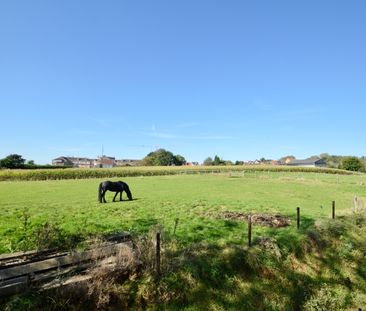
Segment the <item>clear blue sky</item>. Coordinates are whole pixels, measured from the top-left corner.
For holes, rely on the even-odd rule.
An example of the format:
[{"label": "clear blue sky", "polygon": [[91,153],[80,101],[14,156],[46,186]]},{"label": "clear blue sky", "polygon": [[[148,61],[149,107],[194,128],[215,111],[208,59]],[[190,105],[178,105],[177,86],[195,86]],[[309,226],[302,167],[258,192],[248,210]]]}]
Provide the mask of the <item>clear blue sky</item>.
[{"label": "clear blue sky", "polygon": [[21,154],[25,159],[44,164],[61,155],[95,157],[101,154],[102,144],[106,155],[118,158],[141,158],[159,146],[182,155],[189,161],[202,161],[208,156],[218,155],[227,160],[247,160],[263,157],[276,159],[290,154],[303,158],[324,152],[346,155],[366,155],[366,1],[328,1],[238,1],[193,0],[175,1],[90,1],[23,1],[5,0],[0,2],[0,159],[11,153]]}]

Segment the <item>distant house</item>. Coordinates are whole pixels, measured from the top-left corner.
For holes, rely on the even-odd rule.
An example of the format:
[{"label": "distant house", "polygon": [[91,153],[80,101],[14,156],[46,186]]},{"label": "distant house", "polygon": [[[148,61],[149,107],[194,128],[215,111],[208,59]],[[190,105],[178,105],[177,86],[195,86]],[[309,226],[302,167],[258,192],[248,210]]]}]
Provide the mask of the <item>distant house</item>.
[{"label": "distant house", "polygon": [[243,164],[246,165],[258,165],[262,163],[258,160],[249,160],[247,161],[243,161]]},{"label": "distant house", "polygon": [[138,164],[142,161],[139,160],[127,159],[124,159],[120,160],[116,160],[115,162],[116,166],[135,166],[140,165]]},{"label": "distant house", "polygon": [[276,160],[271,160],[270,164],[273,165],[279,165],[282,163],[280,161]]},{"label": "distant house", "polygon": [[186,161],[185,166],[199,166],[199,163],[195,161],[193,162],[187,162]]},{"label": "distant house", "polygon": [[114,157],[102,156],[100,158],[99,156],[95,163],[97,164],[95,166],[102,168],[111,168],[115,166],[116,161]]},{"label": "distant house", "polygon": [[117,166],[135,166],[139,164],[140,160],[135,160],[127,159],[117,160],[113,157],[105,156],[101,156],[96,159],[83,158],[79,157],[68,157],[62,156],[52,160],[52,165],[57,166],[79,167],[80,168],[92,168],[96,167],[103,168],[111,168]]},{"label": "distant house", "polygon": [[94,167],[94,160],[92,159],[76,157],[68,157],[62,156],[52,160],[52,165],[57,166],[68,166],[84,168],[89,168]]},{"label": "distant house", "polygon": [[68,159],[70,158],[62,156],[57,158],[56,158],[52,160],[52,165],[57,166],[73,166],[73,163]]},{"label": "distant house", "polygon": [[308,167],[327,167],[326,162],[324,159],[314,158],[308,158],[310,159],[300,160],[296,160],[296,159],[289,161],[289,162],[285,164],[289,166]]}]

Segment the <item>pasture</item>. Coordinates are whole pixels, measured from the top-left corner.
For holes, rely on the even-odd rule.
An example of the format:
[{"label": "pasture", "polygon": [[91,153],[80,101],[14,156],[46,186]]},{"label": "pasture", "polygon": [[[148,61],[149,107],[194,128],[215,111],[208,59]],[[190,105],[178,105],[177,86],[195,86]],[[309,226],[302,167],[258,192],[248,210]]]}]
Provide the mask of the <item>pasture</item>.
[{"label": "pasture", "polygon": [[[138,234],[147,232],[154,226],[162,226],[166,238],[171,238],[177,218],[176,238],[186,245],[197,242],[220,244],[230,243],[243,244],[246,238],[246,223],[238,221],[231,221],[215,217],[216,214],[227,211],[254,212],[275,214],[280,213],[291,218],[293,223],[290,227],[281,229],[272,229],[264,227],[255,227],[255,234],[267,234],[274,235],[296,231],[295,224],[296,207],[301,207],[302,225],[307,226],[322,218],[329,218],[331,214],[331,202],[335,199],[337,206],[337,215],[350,213],[354,196],[366,197],[365,175],[342,175],[295,172],[237,172],[229,172],[216,174],[125,177],[121,179],[129,184],[134,200],[129,202],[124,192],[124,201],[111,202],[114,194],[107,192],[106,197],[108,204],[100,204],[97,199],[97,189],[100,182],[105,179],[84,179],[35,181],[4,181],[0,183],[0,253],[10,252],[35,248],[40,246],[36,238],[37,232],[47,224],[49,228],[57,229],[57,237],[52,231],[47,238],[54,239],[55,244],[70,240],[77,242],[93,237],[123,231],[130,231]],[[110,180],[120,180],[115,177]]]},{"label": "pasture", "polygon": [[[126,181],[130,187],[134,200],[128,201],[124,192],[124,201],[111,202],[115,193],[106,192],[107,203],[98,203],[98,183],[108,178],[25,181],[0,181],[0,253],[56,246],[63,248],[84,247],[82,241],[127,230],[133,234],[143,267],[139,274],[118,279],[118,271],[113,271],[112,283],[109,275],[103,280],[96,278],[92,292],[87,295],[80,292],[63,296],[59,292],[34,295],[30,293],[0,302],[0,308],[11,310],[40,310],[47,304],[47,310],[137,309],[162,310],[321,310],[325,306],[330,310],[355,310],[366,307],[366,244],[364,238],[366,231],[366,176],[362,174],[340,175],[311,172],[267,171],[236,171],[206,174],[185,174],[179,175],[111,177],[107,179]],[[248,248],[248,227],[246,221],[218,217],[226,212],[282,214],[292,220],[289,227],[275,228],[253,225],[254,246]],[[154,267],[154,233],[157,229],[162,232],[162,275],[157,283]],[[301,207],[301,229],[296,229],[296,207]],[[354,214],[352,210],[355,195],[363,211]],[[336,200],[336,220],[331,220],[331,203]]]}]

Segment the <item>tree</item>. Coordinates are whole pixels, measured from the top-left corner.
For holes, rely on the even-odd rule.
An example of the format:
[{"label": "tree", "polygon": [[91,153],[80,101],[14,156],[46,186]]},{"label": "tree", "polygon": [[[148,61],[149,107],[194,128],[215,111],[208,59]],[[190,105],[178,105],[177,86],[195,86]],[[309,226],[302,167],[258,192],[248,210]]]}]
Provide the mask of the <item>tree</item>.
[{"label": "tree", "polygon": [[208,166],[212,166],[213,164],[213,159],[210,157],[208,157],[204,160],[203,165]]},{"label": "tree", "polygon": [[23,156],[16,154],[11,154],[6,157],[0,160],[0,167],[3,168],[15,169],[24,168],[25,166],[25,162],[26,160],[21,157]]},{"label": "tree", "polygon": [[218,156],[216,154],[213,160],[211,157],[208,157],[204,160],[203,165],[208,166],[212,166],[212,165],[216,166],[223,165],[232,165],[232,162],[230,161],[225,161]]},{"label": "tree", "polygon": [[213,162],[213,165],[225,165],[225,161],[220,158],[219,156],[215,155]]},{"label": "tree", "polygon": [[360,171],[362,168],[362,162],[356,157],[347,157],[343,159],[341,163],[341,168],[346,170],[353,171]]},{"label": "tree", "polygon": [[34,168],[36,165],[34,161],[35,160],[31,160],[27,161],[26,165],[27,169],[29,167],[30,168]]},{"label": "tree", "polygon": [[158,149],[157,151],[151,152],[142,160],[141,165],[148,166],[161,166],[182,165],[186,163],[186,161],[184,157],[180,155],[175,155],[171,152],[164,149]]},{"label": "tree", "polygon": [[174,164],[178,166],[185,165],[186,163],[186,161],[184,157],[180,155],[175,155],[174,158],[175,158],[174,160]]}]

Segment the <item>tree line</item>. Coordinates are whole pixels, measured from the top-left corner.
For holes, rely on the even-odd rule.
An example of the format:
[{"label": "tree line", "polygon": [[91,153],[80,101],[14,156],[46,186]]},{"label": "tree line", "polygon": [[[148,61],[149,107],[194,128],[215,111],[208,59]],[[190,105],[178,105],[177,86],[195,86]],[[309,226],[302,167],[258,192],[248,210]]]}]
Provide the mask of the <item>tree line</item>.
[{"label": "tree line", "polygon": [[[359,171],[366,172],[366,157],[344,156],[330,155],[327,153],[323,153],[318,156],[312,156],[313,159],[324,159],[328,168],[334,168],[343,169],[351,171]],[[176,155],[169,151],[161,148],[155,151],[151,152],[141,160],[140,166],[179,166],[187,164],[186,159],[181,155]],[[49,168],[58,168],[51,165],[38,165],[32,160],[28,161],[18,154],[11,154],[0,160],[0,168],[13,169],[26,169]],[[235,163],[229,160],[225,160],[216,155],[213,157],[208,157],[204,160],[203,165],[206,166],[235,165],[241,165],[246,164],[242,161],[236,161]],[[297,159],[292,155],[288,155],[277,160],[277,164],[284,164],[288,161]],[[257,164],[270,164],[274,160],[262,158],[254,162]]]},{"label": "tree line", "polygon": [[31,169],[50,168],[55,168],[51,165],[43,165],[35,164],[34,160],[28,160],[28,161],[18,154],[11,154],[2,159],[0,159],[0,168],[5,169]]}]

